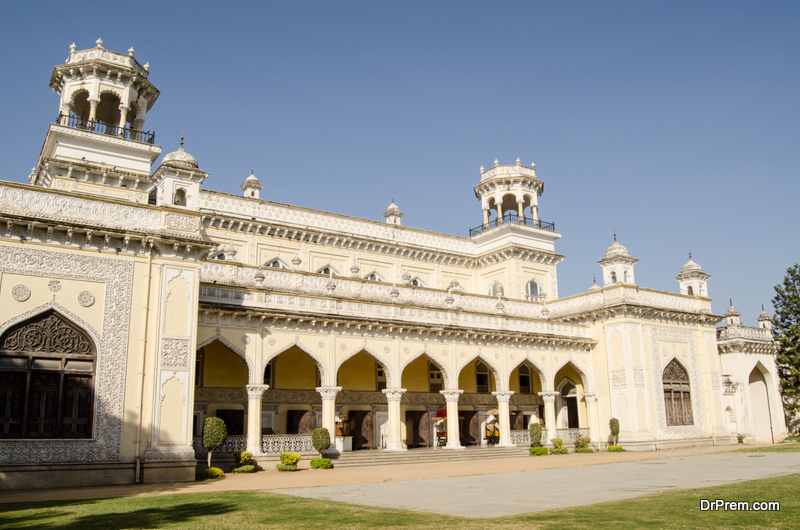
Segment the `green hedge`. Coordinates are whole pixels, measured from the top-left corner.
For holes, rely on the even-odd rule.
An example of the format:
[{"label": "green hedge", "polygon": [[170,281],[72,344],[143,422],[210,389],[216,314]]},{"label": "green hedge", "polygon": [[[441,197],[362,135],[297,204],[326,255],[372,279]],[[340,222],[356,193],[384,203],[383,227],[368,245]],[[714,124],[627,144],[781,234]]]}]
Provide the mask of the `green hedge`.
[{"label": "green hedge", "polygon": [[311,469],[333,469],[333,464],[329,458],[318,458],[310,460],[310,465]]},{"label": "green hedge", "polygon": [[301,455],[297,453],[293,452],[280,452],[280,460],[281,464],[288,465],[295,465],[301,460]]},{"label": "green hedge", "polygon": [[623,447],[618,445],[609,445],[608,447],[608,451],[613,452],[623,452],[625,451]]},{"label": "green hedge", "polygon": [[559,449],[563,447],[563,440],[560,438],[555,438],[551,440],[553,441],[554,448]]},{"label": "green hedge", "polygon": [[575,440],[575,447],[578,448],[588,448],[591,441],[592,440],[588,437],[582,436]]},{"label": "green hedge", "polygon": [[277,464],[276,467],[279,471],[297,471],[297,465],[295,464]]},{"label": "green hedge", "polygon": [[548,449],[544,447],[532,447],[529,449],[531,457],[532,456],[544,456],[548,454]]},{"label": "green hedge", "polygon": [[253,473],[257,470],[256,469],[254,465],[241,465],[237,466],[232,466],[231,468],[231,472],[234,473]]},{"label": "green hedge", "polygon": [[214,467],[210,467],[205,470],[204,473],[205,478],[213,479],[216,478],[222,478],[225,474],[222,469]]},{"label": "green hedge", "polygon": [[592,448],[584,447],[576,447],[575,449],[575,453],[594,453],[594,451]]},{"label": "green hedge", "polygon": [[253,473],[256,471],[256,467],[252,463],[252,453],[245,451],[235,451],[234,456],[235,464],[231,466],[230,471],[233,473]]},{"label": "green hedge", "polygon": [[555,447],[551,449],[549,449],[549,453],[552,454],[558,454],[556,455],[564,454],[568,454],[568,449],[563,447]]}]

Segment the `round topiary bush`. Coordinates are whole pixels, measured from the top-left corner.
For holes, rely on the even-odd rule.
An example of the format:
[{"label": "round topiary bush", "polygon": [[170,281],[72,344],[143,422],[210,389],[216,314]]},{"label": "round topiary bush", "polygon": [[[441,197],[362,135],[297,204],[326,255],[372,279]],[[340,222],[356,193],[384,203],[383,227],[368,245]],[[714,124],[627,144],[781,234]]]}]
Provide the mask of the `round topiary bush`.
[{"label": "round topiary bush", "polygon": [[552,440],[554,448],[559,449],[561,449],[563,446],[563,440],[560,438],[555,438]]},{"label": "round topiary bush", "polygon": [[208,467],[204,472],[205,478],[212,479],[224,477],[225,473],[220,468],[212,467]]},{"label": "round topiary bush", "polygon": [[331,445],[331,441],[329,431],[325,428],[318,428],[313,430],[312,437],[312,444],[314,448],[320,455],[322,458],[324,453]]},{"label": "round topiary bush", "polygon": [[548,453],[548,449],[544,447],[531,447],[529,450],[531,456],[546,456]]},{"label": "round topiary bush", "polygon": [[333,464],[329,458],[319,458],[317,459],[311,459],[310,464],[311,469],[333,469]]},{"label": "round topiary bush", "polygon": [[280,452],[280,460],[281,464],[286,465],[292,465],[296,466],[301,459],[301,455],[297,453],[293,452]]},{"label": "round topiary bush", "polygon": [[283,464],[281,463],[276,465],[276,468],[280,471],[297,471],[297,465],[295,464]]},{"label": "round topiary bush", "polygon": [[531,447],[541,447],[542,431],[542,426],[537,422],[535,423],[531,423],[529,427],[531,444]]},{"label": "round topiary bush", "polygon": [[611,418],[609,424],[611,434],[613,438],[614,445],[616,445],[618,441],[618,437],[620,430],[620,426],[618,418]]}]

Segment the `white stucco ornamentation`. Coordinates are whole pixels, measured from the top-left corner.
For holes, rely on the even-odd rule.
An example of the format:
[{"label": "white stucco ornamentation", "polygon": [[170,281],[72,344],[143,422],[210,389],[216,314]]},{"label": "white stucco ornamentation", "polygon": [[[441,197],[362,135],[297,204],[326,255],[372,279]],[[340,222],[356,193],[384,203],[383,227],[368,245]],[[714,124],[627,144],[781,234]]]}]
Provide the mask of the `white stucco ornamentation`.
[{"label": "white stucco ornamentation", "polygon": [[18,284],[13,287],[11,292],[12,296],[15,300],[19,302],[23,302],[29,299],[31,295],[31,290],[26,286],[22,284]]},{"label": "white stucco ornamentation", "polygon": [[0,325],[0,333],[11,326],[24,321],[53,307],[89,334],[95,342],[97,350],[97,365],[95,379],[95,399],[92,439],[80,440],[53,439],[49,440],[0,440],[0,463],[99,462],[118,461],[120,457],[126,362],[128,354],[128,341],[133,271],[133,263],[93,256],[70,254],[0,245],[0,269],[12,273],[77,280],[89,280],[105,284],[107,301],[103,310],[103,334],[94,333],[89,325],[53,301],[16,317]]},{"label": "white stucco ornamentation", "polygon": [[161,366],[184,367],[188,366],[189,352],[189,340],[185,339],[169,339],[163,338],[161,345]]},{"label": "white stucco ornamentation", "polygon": [[92,306],[95,302],[95,296],[91,292],[84,290],[79,293],[77,298],[79,303],[82,307],[88,307]]}]

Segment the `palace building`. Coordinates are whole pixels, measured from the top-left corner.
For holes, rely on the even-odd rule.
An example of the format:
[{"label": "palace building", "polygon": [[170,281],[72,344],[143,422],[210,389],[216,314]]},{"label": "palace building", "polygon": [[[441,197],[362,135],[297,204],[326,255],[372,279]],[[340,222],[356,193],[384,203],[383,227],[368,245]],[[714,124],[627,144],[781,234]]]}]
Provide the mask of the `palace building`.
[{"label": "palace building", "polygon": [[545,187],[533,165],[498,163],[476,176],[474,189],[484,222],[461,238],[404,226],[400,209],[392,202],[379,222],[271,202],[268,189],[253,174],[243,179],[241,196],[201,188],[210,176],[183,146],[163,157],[145,121],[160,94],[131,50],[126,54],[106,50],[99,39],[94,48],[79,51],[72,45],[65,63],[54,68],[49,84],[59,97],[57,119],[48,127],[41,153],[27,184],[0,182],[0,481],[5,488],[194,480],[197,462],[206,456],[198,439],[206,416],[224,418],[230,435],[223,452],[244,448],[265,461],[285,449],[313,454],[310,432],[318,426],[337,434],[335,453],[361,450],[404,451],[443,443],[442,452],[486,443],[486,422],[498,418],[499,446],[530,445],[528,425],[543,424],[545,445],[560,437],[568,447],[579,436],[588,436],[598,450],[610,444],[609,419],[620,419],[619,443],[629,450],[650,450],[687,445],[736,443],[737,434],[755,442],[778,442],[786,436],[769,316],[762,312],[758,328],[742,326],[733,307],[722,317],[712,314],[706,272],[690,259],[677,276],[676,293],[649,289],[635,283],[636,260],[616,238],[600,261],[602,283],[578,295],[558,297],[556,242],[561,236],[553,223],[539,218],[538,204]]}]

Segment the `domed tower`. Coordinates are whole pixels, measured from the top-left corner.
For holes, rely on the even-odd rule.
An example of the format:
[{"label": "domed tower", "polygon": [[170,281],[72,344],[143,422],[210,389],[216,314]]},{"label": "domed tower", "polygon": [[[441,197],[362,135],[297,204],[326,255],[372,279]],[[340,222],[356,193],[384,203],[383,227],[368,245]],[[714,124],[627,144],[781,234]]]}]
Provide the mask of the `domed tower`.
[{"label": "domed tower", "polygon": [[767,329],[772,330],[773,328],[772,324],[772,320],[768,313],[764,309],[762,304],[762,311],[757,319],[759,327],[763,329]]},{"label": "domed tower", "polygon": [[[544,183],[536,177],[535,163],[529,167],[522,165],[518,157],[515,165],[501,166],[496,159],[494,166],[486,171],[481,167],[481,181],[474,189],[476,197],[481,201],[484,223],[484,229],[492,228],[496,225],[509,222],[520,223],[539,228],[538,209],[538,197],[543,193]],[[496,215],[495,219],[491,219],[491,211],[495,211]]]},{"label": "domed tower", "polygon": [[208,177],[208,173],[202,171],[199,167],[196,159],[184,150],[184,140],[182,135],[179,149],[164,156],[160,165],[152,175],[156,186],[156,197],[155,204],[161,206],[176,206],[197,209],[199,204],[199,185]]},{"label": "domed tower", "polygon": [[603,269],[603,286],[605,287],[620,283],[635,284],[634,275],[634,266],[638,261],[629,254],[627,248],[617,242],[616,232],[614,235],[614,242],[607,250],[603,259],[597,262]]},{"label": "domed tower", "polygon": [[401,218],[406,214],[400,211],[399,207],[395,204],[392,198],[392,202],[385,213],[381,214],[386,220],[387,223],[396,225],[401,226]]},{"label": "domed tower", "polygon": [[255,198],[257,199],[260,198],[260,190],[263,189],[264,185],[260,183],[257,178],[254,174],[254,170],[252,170],[250,176],[248,176],[244,183],[238,188],[243,191],[244,197]]},{"label": "domed tower", "polygon": [[[141,66],[135,58],[133,47],[125,54],[106,50],[99,38],[94,48],[79,51],[72,45],[65,64],[54,67],[49,86],[60,96],[59,111],[55,122],[50,125],[37,165],[30,177],[31,184],[49,187],[67,187],[85,192],[105,194],[110,187],[127,188],[125,194],[135,200],[146,199],[146,193],[151,186],[149,179],[152,164],[161,153],[161,148],[155,144],[155,134],[143,130],[147,113],[158,98],[160,92],[148,81],[149,65]],[[130,194],[131,189],[140,193]]]},{"label": "domed tower", "polygon": [[707,282],[711,275],[704,273],[702,267],[693,261],[690,251],[689,256],[689,260],[682,268],[680,274],[674,278],[679,282],[681,295],[708,297]]}]

